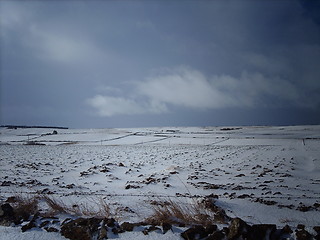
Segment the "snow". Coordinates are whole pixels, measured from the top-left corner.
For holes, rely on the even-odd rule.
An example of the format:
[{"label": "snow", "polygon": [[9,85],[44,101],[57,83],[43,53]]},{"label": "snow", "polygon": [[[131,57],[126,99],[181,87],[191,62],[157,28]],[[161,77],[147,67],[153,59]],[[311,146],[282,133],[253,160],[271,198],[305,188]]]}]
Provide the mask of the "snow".
[{"label": "snow", "polygon": [[[57,129],[58,134],[53,134],[54,129],[35,128],[17,129],[0,128],[0,202],[16,194],[33,194],[50,191],[53,197],[60,199],[67,203],[96,203],[102,198],[119,214],[119,221],[141,221],[151,213],[150,201],[155,200],[159,201],[171,199],[186,203],[193,201],[190,195],[206,196],[212,194],[218,195],[217,205],[221,206],[232,217],[239,217],[251,224],[258,223],[274,223],[280,227],[287,224],[294,227],[299,223],[306,225],[308,229],[320,224],[320,208],[314,207],[309,211],[303,212],[298,209],[300,205],[311,206],[320,202],[320,125],[314,126],[258,127],[187,127],[115,129]],[[10,227],[0,227],[0,239],[64,239],[58,234],[33,230],[21,233],[20,228]],[[174,232],[163,234],[152,232],[147,236],[138,231],[120,234],[117,238],[151,239],[179,239],[179,228]],[[275,201],[272,205],[263,204],[263,201]],[[43,145],[25,145],[29,141]],[[213,189],[209,188],[214,184],[220,187]],[[129,185],[137,188],[125,188]]]},{"label": "snow", "polygon": [[41,231],[37,230],[29,231],[22,233],[20,228],[16,227],[6,227],[0,226],[0,239],[3,240],[34,240],[38,239],[47,240],[67,240],[59,233],[49,233],[45,231]]}]

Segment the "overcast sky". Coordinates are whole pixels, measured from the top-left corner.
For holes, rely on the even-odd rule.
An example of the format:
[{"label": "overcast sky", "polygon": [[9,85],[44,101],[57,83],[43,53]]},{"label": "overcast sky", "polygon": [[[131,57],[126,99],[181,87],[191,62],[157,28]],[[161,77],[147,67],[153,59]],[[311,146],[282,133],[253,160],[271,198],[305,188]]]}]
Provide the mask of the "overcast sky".
[{"label": "overcast sky", "polygon": [[281,125],[320,124],[320,1],[271,0],[257,1],[252,0],[172,1],[159,0],[145,1],[33,1],[1,0],[0,5],[0,35],[1,39],[0,84],[0,124],[39,125],[50,125],[80,128],[167,126]]}]

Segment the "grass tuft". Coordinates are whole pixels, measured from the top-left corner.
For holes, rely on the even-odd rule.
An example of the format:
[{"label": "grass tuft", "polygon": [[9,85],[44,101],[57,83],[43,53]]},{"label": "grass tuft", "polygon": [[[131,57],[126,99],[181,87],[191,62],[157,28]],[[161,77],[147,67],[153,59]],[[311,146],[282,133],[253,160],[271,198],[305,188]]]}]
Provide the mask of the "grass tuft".
[{"label": "grass tuft", "polygon": [[153,204],[151,207],[154,213],[144,221],[151,224],[160,225],[163,223],[177,224],[194,225],[200,225],[207,226],[211,224],[215,221],[214,213],[210,209],[206,208],[204,204],[196,202],[191,203],[187,203],[179,201],[174,201],[170,199],[164,203],[155,205]]},{"label": "grass tuft", "polygon": [[23,220],[28,220],[31,215],[35,215],[38,211],[38,203],[39,199],[37,197],[31,196],[26,195],[26,197],[20,194],[10,198],[9,197],[10,205],[13,207],[15,216],[18,221]]},{"label": "grass tuft", "polygon": [[49,210],[47,214],[55,215],[61,213],[66,213],[78,216],[84,216],[102,218],[108,218],[112,216],[111,210],[107,202],[102,198],[99,199],[95,201],[91,201],[91,202],[95,203],[91,205],[87,203],[75,204],[71,204],[69,205],[60,200],[50,197],[46,195],[43,195],[42,198],[45,201],[49,208]]},{"label": "grass tuft", "polygon": [[[19,194],[12,197],[8,198],[7,202],[13,207],[15,216],[18,218],[16,219],[28,220],[30,216],[34,215],[38,213],[42,216],[46,217],[50,217],[55,216],[59,214],[70,214],[76,216],[90,217],[101,218],[111,218],[109,217],[117,218],[116,214],[113,214],[109,205],[102,197],[98,199],[91,199],[90,203],[68,204],[61,200],[48,195],[31,195],[33,196],[23,195]],[[41,211],[39,208],[39,202],[41,202]]]}]

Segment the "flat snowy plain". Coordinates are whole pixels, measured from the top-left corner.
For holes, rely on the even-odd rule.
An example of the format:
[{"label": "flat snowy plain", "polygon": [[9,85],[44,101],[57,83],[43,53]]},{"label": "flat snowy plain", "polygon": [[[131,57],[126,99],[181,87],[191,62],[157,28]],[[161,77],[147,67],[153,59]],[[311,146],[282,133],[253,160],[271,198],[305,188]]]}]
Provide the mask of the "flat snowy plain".
[{"label": "flat snowy plain", "polygon": [[[109,203],[112,209],[117,212],[118,221],[141,221],[152,213],[151,203],[170,199],[184,204],[211,194],[218,195],[217,205],[223,208],[230,217],[239,217],[251,224],[258,223],[269,223],[276,224],[280,227],[287,224],[293,227],[303,223],[311,231],[312,227],[320,224],[320,125],[312,126],[266,127],[184,127],[121,129],[66,129],[20,128],[16,129],[0,128],[0,203],[17,194],[28,195],[43,193],[71,204],[92,204],[102,198]],[[0,239],[65,239],[59,234],[36,230],[21,233],[20,228],[10,227],[0,227]],[[180,239],[179,230],[162,235],[155,232],[146,237],[140,232],[122,233],[116,238],[129,239]],[[55,129],[58,134],[52,134]]]}]

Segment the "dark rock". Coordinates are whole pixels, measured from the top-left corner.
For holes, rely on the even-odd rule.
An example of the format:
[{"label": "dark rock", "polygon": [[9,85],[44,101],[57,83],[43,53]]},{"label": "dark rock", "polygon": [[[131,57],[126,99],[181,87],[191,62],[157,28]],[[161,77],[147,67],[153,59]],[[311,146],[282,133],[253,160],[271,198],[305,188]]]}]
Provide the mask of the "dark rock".
[{"label": "dark rock", "polygon": [[223,227],[223,229],[222,229],[225,234],[228,235],[230,231],[228,227]]},{"label": "dark rock", "polygon": [[126,185],[125,188],[126,189],[135,189],[140,188],[140,186],[132,185],[128,184],[130,185]]},{"label": "dark rock", "polygon": [[230,217],[226,215],[225,211],[222,209],[218,211],[214,214],[214,221],[218,223],[227,223],[230,219]]},{"label": "dark rock", "polygon": [[77,218],[79,219],[69,221],[69,222],[63,224],[61,228],[61,233],[63,236],[72,240],[91,240],[93,234],[97,232],[98,230],[101,219],[95,218]]},{"label": "dark rock", "polygon": [[311,210],[314,208],[311,206],[307,206],[303,204],[301,206],[300,204],[297,208],[297,210],[304,212],[306,212]]},{"label": "dark rock", "polygon": [[114,227],[114,228],[111,229],[112,232],[116,235],[120,233],[123,233],[124,231],[122,229]]},{"label": "dark rock", "polygon": [[206,196],[206,199],[219,199],[219,196],[215,194],[212,193],[212,194]]},{"label": "dark rock", "polygon": [[105,173],[110,172],[110,169],[106,167],[104,167],[98,171],[101,171],[99,172]]},{"label": "dark rock", "polygon": [[246,194],[241,194],[243,195],[239,195],[238,198],[241,199],[250,198],[250,195]]},{"label": "dark rock", "polygon": [[242,177],[246,175],[244,174],[240,174],[238,175],[234,176],[236,177]]},{"label": "dark rock", "polygon": [[41,228],[42,228],[49,224],[51,222],[47,220],[45,221],[44,221],[38,226]]},{"label": "dark rock", "polygon": [[314,231],[318,234],[320,234],[320,226],[316,226],[312,228],[315,230]]},{"label": "dark rock", "polygon": [[249,233],[248,234],[248,240],[265,239],[271,239],[271,237],[276,230],[276,225],[272,224],[254,224],[256,225],[252,225]]},{"label": "dark rock", "polygon": [[147,228],[142,231],[144,235],[148,235],[150,233],[148,232],[157,231],[158,230],[162,232],[160,228],[153,225]]},{"label": "dark rock", "polygon": [[203,185],[201,186],[205,189],[218,189],[221,187],[218,185],[205,182],[198,182],[197,185]]},{"label": "dark rock", "polygon": [[3,220],[7,220],[11,221],[14,220],[15,217],[13,208],[12,207],[9,203],[6,203],[0,206],[0,221]]},{"label": "dark rock", "polygon": [[59,230],[53,227],[45,227],[44,229],[48,232],[59,232]]},{"label": "dark rock", "polygon": [[10,181],[3,181],[0,186],[8,186],[13,185],[15,184]]},{"label": "dark rock", "polygon": [[217,231],[215,232],[207,237],[207,238],[204,239],[206,240],[221,240],[225,239],[225,233],[222,231]]},{"label": "dark rock", "polygon": [[162,225],[163,233],[164,235],[167,231],[172,230],[172,225],[169,223],[163,222]]},{"label": "dark rock", "polygon": [[32,221],[31,220],[28,224],[24,225],[21,227],[21,231],[24,232],[33,228],[36,227],[35,223]]},{"label": "dark rock", "polygon": [[216,231],[217,231],[218,228],[217,225],[213,224],[211,224],[207,226],[206,225],[205,230],[208,235],[211,234],[212,234]]},{"label": "dark rock", "polygon": [[298,230],[304,230],[305,229],[305,225],[301,224],[298,224],[297,227]]},{"label": "dark rock", "polygon": [[120,227],[123,231],[133,231],[133,230],[136,225],[136,224],[131,223],[127,222],[125,222],[121,224]]},{"label": "dark rock", "polygon": [[107,231],[106,222],[104,219],[103,222],[102,222],[98,237],[98,240],[108,239],[107,238]]},{"label": "dark rock", "polygon": [[111,228],[115,227],[116,223],[116,220],[113,218],[108,218],[105,222],[107,226]]},{"label": "dark rock", "polygon": [[313,238],[311,234],[304,229],[303,229],[298,230],[297,228],[296,233],[296,239],[299,240],[312,240]]},{"label": "dark rock", "polygon": [[152,177],[149,177],[145,179],[142,183],[144,183],[148,185],[149,184],[154,183],[158,182],[156,181],[158,180]]},{"label": "dark rock", "polygon": [[5,202],[8,203],[13,203],[17,201],[17,200],[15,196],[11,196],[10,198],[9,196]]},{"label": "dark rock", "polygon": [[193,240],[200,239],[208,236],[207,235],[207,234],[204,227],[202,226],[195,226],[188,229],[182,233],[181,232],[181,237],[186,240]]},{"label": "dark rock", "polygon": [[256,200],[255,198],[255,202],[257,202],[267,205],[274,205],[278,202],[270,200],[265,200],[261,198],[257,198]]},{"label": "dark rock", "polygon": [[37,225],[35,224],[37,217],[38,219],[39,213],[37,212],[32,218],[29,223],[21,227],[22,232],[24,232],[31,229],[35,227],[37,227]]},{"label": "dark rock", "polygon": [[61,229],[61,235],[65,237],[66,238],[73,240],[91,240],[91,235],[86,227],[82,226],[72,226],[66,225],[68,226],[63,226]]},{"label": "dark rock", "polygon": [[293,233],[293,232],[290,226],[286,225],[281,229],[281,232],[284,234],[289,234]]},{"label": "dark rock", "polygon": [[229,231],[228,236],[227,236],[229,240],[234,240],[240,237],[241,236],[246,236],[248,231],[249,231],[250,227],[248,224],[241,219],[239,218],[235,218],[233,219],[232,219],[229,227]]}]

